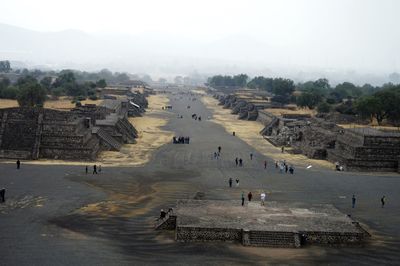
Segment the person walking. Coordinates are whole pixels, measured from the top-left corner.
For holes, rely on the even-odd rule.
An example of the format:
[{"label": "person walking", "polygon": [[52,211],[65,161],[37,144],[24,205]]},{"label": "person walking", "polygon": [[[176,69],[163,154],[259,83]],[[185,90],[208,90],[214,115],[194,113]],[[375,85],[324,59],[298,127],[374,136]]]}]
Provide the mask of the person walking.
[{"label": "person walking", "polygon": [[20,169],[20,164],[21,164],[19,159],[16,161],[17,169]]},{"label": "person walking", "polygon": [[262,192],[260,196],[261,200],[261,205],[264,206],[265,204],[265,200],[266,196],[265,192]]},{"label": "person walking", "polygon": [[275,166],[276,170],[278,167],[278,163],[279,162],[275,161]]},{"label": "person walking", "polygon": [[248,201],[251,202],[252,198],[252,194],[251,191],[250,191],[247,196],[248,197]]},{"label": "person walking", "polygon": [[238,160],[237,156],[235,160],[236,166],[237,168],[238,165]]},{"label": "person walking", "polygon": [[5,195],[6,189],[4,188],[3,187],[0,191],[0,200],[3,204],[5,201]]},{"label": "person walking", "polygon": [[239,180],[240,179],[236,178],[236,187],[239,187]]},{"label": "person walking", "polygon": [[86,164],[85,171],[87,175],[88,173],[88,166]]},{"label": "person walking", "polygon": [[241,157],[239,160],[239,166],[242,167],[243,165],[243,161]]},{"label": "person walking", "polygon": [[93,174],[98,174],[97,171],[97,166],[95,165],[93,165]]},{"label": "person walking", "polygon": [[268,168],[267,167],[267,161],[265,159],[264,164],[264,169]]},{"label": "person walking", "polygon": [[289,169],[290,174],[293,174],[294,173],[294,169],[293,166],[290,166]]},{"label": "person walking", "polygon": [[218,146],[218,152],[220,153],[222,148],[220,147],[222,146]]},{"label": "person walking", "polygon": [[356,198],[354,194],[353,193],[352,200],[352,208],[355,208],[356,200]]},{"label": "person walking", "polygon": [[250,160],[254,159],[253,158],[253,153],[250,153]]},{"label": "person walking", "polygon": [[245,196],[244,198],[244,193],[242,190],[241,199],[241,205],[244,206]]},{"label": "person walking", "polygon": [[284,153],[284,146],[282,146],[281,149],[281,153]]},{"label": "person walking", "polygon": [[285,164],[285,173],[289,172],[288,171],[288,166],[289,165]]},{"label": "person walking", "polygon": [[281,163],[279,167],[279,170],[282,175],[284,168],[284,167],[283,163]]},{"label": "person walking", "polygon": [[232,178],[229,178],[228,184],[229,182],[229,187],[232,187],[232,182],[233,182]]},{"label": "person walking", "polygon": [[386,201],[386,197],[384,195],[381,199],[381,208],[385,208],[384,207]]}]

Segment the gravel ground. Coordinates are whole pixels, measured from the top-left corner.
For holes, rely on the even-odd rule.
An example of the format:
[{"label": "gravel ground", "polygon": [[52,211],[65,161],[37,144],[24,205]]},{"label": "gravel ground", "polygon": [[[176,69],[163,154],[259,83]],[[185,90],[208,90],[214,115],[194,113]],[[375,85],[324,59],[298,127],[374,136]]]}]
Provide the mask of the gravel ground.
[{"label": "gravel ground", "polygon": [[[351,264],[380,265],[397,264],[400,257],[400,211],[399,200],[400,176],[396,174],[365,174],[297,167],[294,175],[280,174],[273,166],[273,160],[264,156],[239,138],[229,135],[222,126],[206,119],[214,113],[199,101],[191,101],[185,96],[178,100],[171,95],[172,115],[168,115],[169,122],[162,129],[174,132],[176,136],[191,136],[190,144],[167,144],[158,149],[149,163],[141,167],[104,167],[99,175],[85,175],[83,166],[61,165],[24,165],[17,171],[14,164],[0,164],[0,185],[7,188],[7,202],[0,205],[0,265],[185,265],[190,264],[199,265],[331,264],[346,265]],[[196,192],[204,192],[204,199],[221,199],[240,200],[241,192],[257,194],[262,190],[267,191],[268,200],[280,202],[302,202],[308,204],[330,204],[364,224],[372,235],[371,243],[363,247],[308,247],[297,249],[246,248],[234,243],[177,243],[173,241],[173,234],[152,230],[160,209],[175,205],[176,200],[193,198]],[[240,187],[228,188],[229,177],[240,180]],[[234,157],[244,158],[244,167],[235,167]],[[222,149],[220,159],[214,160],[212,155],[219,145]],[[388,199],[385,208],[380,208],[380,198],[384,194]],[[351,197],[354,193],[357,197],[356,208],[351,209]],[[194,113],[202,116],[202,121],[196,121],[190,117]],[[268,168],[264,170],[263,161],[268,160]],[[254,160],[249,159],[249,153],[254,153]],[[177,118],[178,114],[184,118]]]}]

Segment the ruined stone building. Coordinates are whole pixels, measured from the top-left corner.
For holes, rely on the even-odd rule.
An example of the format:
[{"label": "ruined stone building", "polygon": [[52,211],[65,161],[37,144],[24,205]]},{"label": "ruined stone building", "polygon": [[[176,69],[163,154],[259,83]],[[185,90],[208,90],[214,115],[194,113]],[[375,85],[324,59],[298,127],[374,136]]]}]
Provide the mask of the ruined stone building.
[{"label": "ruined stone building", "polygon": [[333,162],[338,162],[348,170],[375,171],[399,171],[400,149],[400,133],[396,132],[386,132],[371,128],[354,128],[350,129],[346,129],[343,134],[337,136],[335,148],[328,151],[328,159]]},{"label": "ruined stone building", "polygon": [[101,150],[113,150],[118,151],[124,143],[134,143],[138,135],[136,129],[128,120],[128,116],[139,116],[148,105],[144,95],[136,93],[134,97],[129,97],[125,100],[105,100],[102,106],[90,105],[79,106],[69,111],[63,111],[41,108],[12,108],[0,109],[0,158],[27,159],[38,159],[42,158],[63,159],[93,160]]}]

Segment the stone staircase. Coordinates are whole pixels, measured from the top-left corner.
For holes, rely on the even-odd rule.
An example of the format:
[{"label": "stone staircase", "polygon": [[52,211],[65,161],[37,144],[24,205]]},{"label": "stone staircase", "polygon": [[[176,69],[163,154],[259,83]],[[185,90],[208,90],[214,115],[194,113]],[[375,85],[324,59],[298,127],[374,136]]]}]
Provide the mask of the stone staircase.
[{"label": "stone staircase", "polygon": [[118,151],[120,150],[122,145],[117,141],[108,133],[103,129],[99,127],[93,127],[92,133],[97,135],[100,139],[102,141],[108,146],[109,146],[111,150]]},{"label": "stone staircase", "polygon": [[276,117],[274,117],[272,121],[262,130],[260,132],[261,135],[265,135],[270,136],[272,133],[273,127],[277,126],[276,125],[279,121],[280,120]]},{"label": "stone staircase", "polygon": [[38,116],[37,122],[37,126],[35,134],[35,139],[34,144],[32,150],[32,158],[34,159],[38,159],[39,157],[39,151],[41,142],[41,138],[43,129],[43,113],[40,113]]},{"label": "stone staircase", "polygon": [[156,220],[155,230],[175,230],[176,226],[176,215],[172,212],[168,212],[166,215],[166,217],[162,219],[160,218]]}]

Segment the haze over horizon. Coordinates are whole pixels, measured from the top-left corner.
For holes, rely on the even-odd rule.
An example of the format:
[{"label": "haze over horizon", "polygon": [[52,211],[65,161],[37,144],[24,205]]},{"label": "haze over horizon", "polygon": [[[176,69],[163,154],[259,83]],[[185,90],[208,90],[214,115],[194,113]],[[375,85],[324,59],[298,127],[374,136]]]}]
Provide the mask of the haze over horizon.
[{"label": "haze over horizon", "polygon": [[38,66],[54,68],[74,68],[86,70],[97,70],[103,68],[134,73],[148,73],[154,76],[188,75],[193,73],[212,74],[230,74],[242,72],[252,75],[286,75],[299,80],[322,77],[338,80],[346,79],[357,82],[381,83],[391,72],[400,72],[400,28],[400,19],[396,14],[400,7],[400,1],[390,0],[377,1],[371,0],[336,0],[232,1],[189,1],[125,1],[121,0],[107,1],[56,1],[45,0],[37,1],[15,0],[2,3],[2,17],[0,21],[0,34],[3,40],[0,44],[0,58],[24,62],[29,66]]}]

